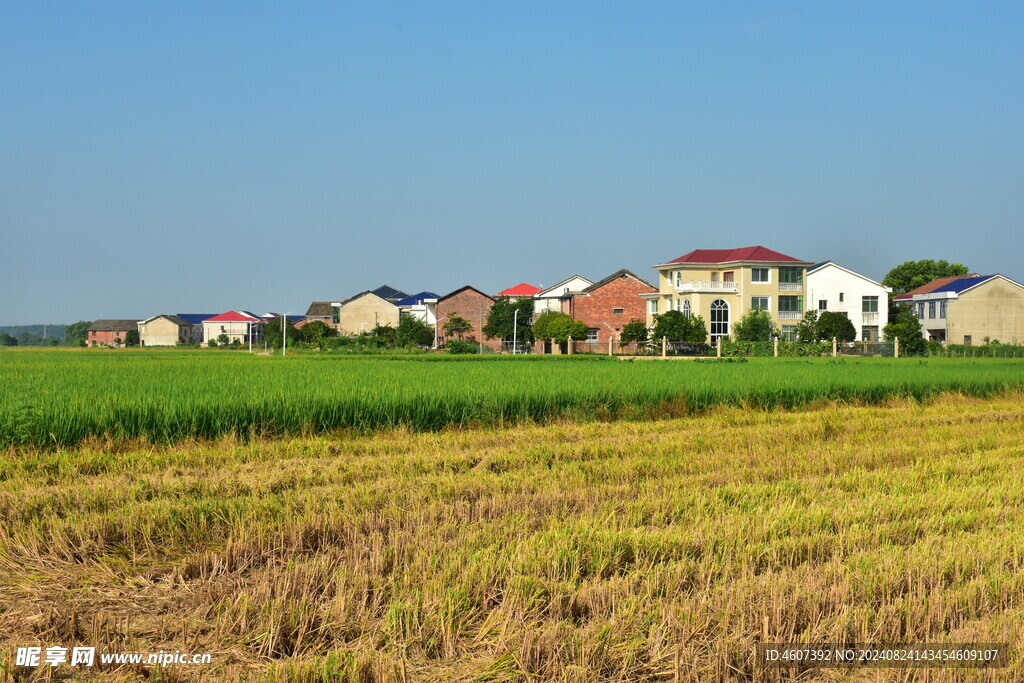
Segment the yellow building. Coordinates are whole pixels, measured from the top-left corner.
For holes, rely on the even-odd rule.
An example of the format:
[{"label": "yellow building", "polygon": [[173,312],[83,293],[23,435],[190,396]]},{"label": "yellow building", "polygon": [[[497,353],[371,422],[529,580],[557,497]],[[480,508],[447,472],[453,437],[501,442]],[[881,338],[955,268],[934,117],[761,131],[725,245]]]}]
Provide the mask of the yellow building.
[{"label": "yellow building", "polygon": [[653,316],[676,310],[688,315],[701,315],[707,324],[712,344],[720,337],[728,338],[735,323],[750,310],[765,310],[770,314],[775,325],[782,330],[783,338],[791,338],[806,308],[806,269],[814,262],[803,261],[760,246],[735,249],[698,249],[671,261],[653,266],[659,273],[657,294],[640,295],[647,300],[647,325],[654,326]]},{"label": "yellow building", "polygon": [[398,327],[400,313],[399,308],[393,303],[370,291],[366,291],[342,302],[335,302],[330,304],[338,309],[337,326],[342,335],[356,335],[362,333],[370,333],[378,326],[385,326]]},{"label": "yellow building", "polygon": [[956,344],[983,344],[993,340],[1015,344],[1024,343],[1024,286],[1002,275],[974,275],[941,278],[893,299],[898,303],[908,304],[920,320],[924,339]]}]

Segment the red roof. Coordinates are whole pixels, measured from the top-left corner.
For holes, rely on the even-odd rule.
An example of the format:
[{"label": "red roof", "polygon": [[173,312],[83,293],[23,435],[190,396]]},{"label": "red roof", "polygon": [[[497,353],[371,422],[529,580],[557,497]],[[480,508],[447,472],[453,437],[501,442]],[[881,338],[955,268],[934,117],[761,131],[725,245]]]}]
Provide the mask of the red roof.
[{"label": "red roof", "polygon": [[904,294],[894,297],[893,300],[901,300],[908,299],[918,294],[924,294],[929,293],[939,288],[951,283],[964,277],[977,277],[979,274],[973,273],[966,276],[961,275],[939,278],[909,291]]},{"label": "red roof", "polygon": [[521,283],[497,293],[497,296],[532,296],[541,291],[541,288],[525,283]]},{"label": "red roof", "polygon": [[759,246],[732,249],[697,249],[667,263],[725,263],[739,261],[794,262],[799,262],[799,259]]},{"label": "red roof", "polygon": [[237,311],[229,311],[207,319],[203,322],[251,322],[260,320],[257,317]]}]

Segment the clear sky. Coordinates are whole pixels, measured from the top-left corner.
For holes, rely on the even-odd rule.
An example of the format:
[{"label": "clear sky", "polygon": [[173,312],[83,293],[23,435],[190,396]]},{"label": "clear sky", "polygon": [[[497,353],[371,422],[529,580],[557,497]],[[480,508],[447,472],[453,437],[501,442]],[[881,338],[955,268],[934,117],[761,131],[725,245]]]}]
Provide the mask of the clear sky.
[{"label": "clear sky", "polygon": [[303,312],[311,300],[341,298],[386,283],[407,291],[446,292],[467,283],[492,292],[523,281],[549,286],[576,272],[596,281],[623,266],[651,278],[651,266],[692,250],[760,244],[806,260],[831,259],[876,279],[905,259],[943,258],[1024,281],[1024,2],[1006,2],[491,2],[104,2],[0,1],[0,325],[245,309]]}]

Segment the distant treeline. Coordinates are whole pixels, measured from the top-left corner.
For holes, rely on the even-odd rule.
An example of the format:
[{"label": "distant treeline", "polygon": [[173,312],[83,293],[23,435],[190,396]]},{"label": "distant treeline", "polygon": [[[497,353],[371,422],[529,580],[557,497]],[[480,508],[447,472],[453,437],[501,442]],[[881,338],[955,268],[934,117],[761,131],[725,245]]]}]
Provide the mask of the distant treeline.
[{"label": "distant treeline", "polygon": [[0,326],[0,346],[38,346],[71,345],[83,344],[89,324],[86,320],[71,325],[51,324]]}]

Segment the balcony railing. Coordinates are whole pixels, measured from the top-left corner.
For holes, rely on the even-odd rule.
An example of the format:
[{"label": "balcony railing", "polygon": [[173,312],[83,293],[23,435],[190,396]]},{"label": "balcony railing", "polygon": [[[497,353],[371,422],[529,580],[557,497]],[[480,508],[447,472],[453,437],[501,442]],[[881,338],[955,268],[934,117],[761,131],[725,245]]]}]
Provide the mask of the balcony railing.
[{"label": "balcony railing", "polygon": [[779,283],[779,291],[803,291],[803,283]]},{"label": "balcony railing", "polygon": [[800,319],[803,317],[803,313],[798,311],[778,311],[778,319]]},{"label": "balcony railing", "polygon": [[690,281],[688,282],[680,282],[676,284],[677,291],[695,292],[706,291],[717,292],[721,291],[728,292],[733,292],[737,291],[737,282],[713,281]]}]

